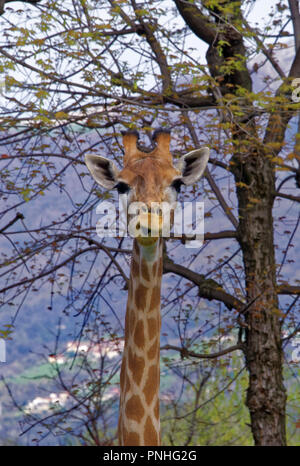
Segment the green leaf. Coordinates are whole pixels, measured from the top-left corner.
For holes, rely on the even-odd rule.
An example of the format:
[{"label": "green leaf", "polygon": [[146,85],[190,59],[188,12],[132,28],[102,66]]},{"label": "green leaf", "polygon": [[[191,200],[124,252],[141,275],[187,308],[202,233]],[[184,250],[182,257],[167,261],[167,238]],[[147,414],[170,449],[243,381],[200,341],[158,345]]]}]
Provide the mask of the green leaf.
[{"label": "green leaf", "polygon": [[26,189],[22,190],[20,193],[25,201],[26,202],[28,202],[30,199],[29,194],[30,196],[30,192],[33,190],[29,188]]}]

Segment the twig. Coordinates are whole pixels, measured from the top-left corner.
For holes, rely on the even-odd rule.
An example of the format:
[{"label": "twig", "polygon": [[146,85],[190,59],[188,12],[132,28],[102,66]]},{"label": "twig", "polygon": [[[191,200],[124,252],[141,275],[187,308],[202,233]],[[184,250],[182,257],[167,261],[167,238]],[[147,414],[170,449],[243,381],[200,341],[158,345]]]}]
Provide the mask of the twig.
[{"label": "twig", "polygon": [[18,221],[20,219],[24,219],[24,215],[23,214],[18,212],[14,218],[4,227],[0,230],[0,234],[2,233],[12,225]]}]

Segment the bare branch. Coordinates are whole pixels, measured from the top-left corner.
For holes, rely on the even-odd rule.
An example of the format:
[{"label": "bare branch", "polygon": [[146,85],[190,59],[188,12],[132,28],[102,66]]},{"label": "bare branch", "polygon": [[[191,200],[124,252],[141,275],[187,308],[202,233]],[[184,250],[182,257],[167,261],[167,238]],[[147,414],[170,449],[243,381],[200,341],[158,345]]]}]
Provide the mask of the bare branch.
[{"label": "bare branch", "polygon": [[300,196],[295,196],[288,194],[280,192],[277,191],[276,193],[276,197],[279,197],[291,200],[292,201],[300,202]]},{"label": "bare branch", "polygon": [[300,286],[294,286],[287,284],[280,284],[282,285],[278,285],[277,290],[278,290],[278,294],[283,295],[300,295]]},{"label": "bare branch", "polygon": [[281,340],[284,342],[286,342],[293,338],[299,333],[300,333],[300,331],[299,324],[293,332],[292,332],[286,337]]},{"label": "bare branch", "polygon": [[94,247],[86,248],[82,250],[78,251],[65,260],[53,267],[51,269],[41,273],[41,274],[19,281],[21,282],[16,282],[9,285],[1,289],[0,288],[0,293],[3,293],[13,288],[31,283],[52,273],[61,268],[71,261],[75,259],[82,254],[92,250],[96,250],[95,246]]},{"label": "bare branch", "polygon": [[201,359],[214,359],[237,350],[242,350],[243,352],[243,345],[244,344],[241,343],[234,345],[215,353],[206,354],[196,353],[187,349],[188,348],[182,347],[182,348],[171,345],[166,345],[160,348],[162,350],[172,350],[180,352],[182,358],[189,357],[191,357]]},{"label": "bare branch", "polygon": [[[237,234],[236,231],[232,230],[226,230],[222,231],[213,233],[208,232],[204,234],[204,240],[206,241],[222,239],[227,238],[237,238]],[[171,233],[170,235],[170,239],[179,240],[180,240],[184,243],[185,241],[189,241],[197,239],[197,235],[189,236],[185,235],[179,236],[174,235],[176,234]]]},{"label": "bare branch", "polygon": [[273,67],[281,78],[285,78],[285,74],[280,66],[275,59],[272,54],[267,48],[264,44],[259,38],[257,33],[253,30],[246,20],[245,18],[243,21],[246,27],[251,33],[257,44],[260,48]]},{"label": "bare branch", "polygon": [[[159,42],[156,38],[153,32],[155,28],[154,24],[149,24],[145,21],[141,15],[137,15],[137,19],[140,23],[143,30],[145,34],[147,41],[153,52],[160,69],[161,73],[162,85],[162,94],[169,94],[172,89],[172,82],[168,64],[167,59],[163,51]],[[132,5],[135,12],[139,9],[135,1],[136,0],[131,0]]]},{"label": "bare branch", "polygon": [[199,292],[199,296],[205,298],[209,300],[215,300],[223,302],[227,306],[229,310],[233,308],[240,310],[244,307],[244,304],[238,299],[228,293],[224,290],[220,284],[213,280],[204,278],[204,275],[199,274],[181,265],[174,263],[170,258],[164,257],[164,273],[174,273],[179,275],[189,280],[198,286]]},{"label": "bare branch", "polygon": [[21,213],[17,213],[15,217],[4,227],[1,229],[0,230],[0,234],[2,233],[11,226],[15,223],[20,219],[24,219],[24,215]]},{"label": "bare branch", "polygon": [[[224,197],[221,192],[219,188],[215,182],[213,177],[210,173],[208,169],[209,168],[206,168],[205,173],[205,177],[207,178],[208,182],[217,198],[223,210],[230,221],[235,228],[239,227],[238,226],[238,222],[237,220],[231,211],[230,207],[227,204]],[[199,147],[199,141],[197,135],[193,126],[190,120],[191,119],[187,119],[187,125],[188,127],[195,146]]]}]

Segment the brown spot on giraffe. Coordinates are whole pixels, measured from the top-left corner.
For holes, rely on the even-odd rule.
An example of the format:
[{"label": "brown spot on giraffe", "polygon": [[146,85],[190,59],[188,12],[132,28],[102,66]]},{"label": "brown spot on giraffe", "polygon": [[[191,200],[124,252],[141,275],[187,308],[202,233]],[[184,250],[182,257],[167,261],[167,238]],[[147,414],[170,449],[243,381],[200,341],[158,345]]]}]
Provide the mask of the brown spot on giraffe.
[{"label": "brown spot on giraffe", "polygon": [[151,296],[150,308],[152,309],[157,308],[160,304],[160,295],[161,291],[160,290],[160,285],[159,287],[158,285],[153,288]]},{"label": "brown spot on giraffe", "polygon": [[148,416],[145,424],[144,433],[144,442],[145,446],[154,446],[158,444],[159,438],[158,432],[156,430],[150,417],[151,416]]},{"label": "brown spot on giraffe", "polygon": [[147,287],[140,283],[138,287],[135,292],[135,302],[136,308],[142,310],[145,308],[147,295],[148,289]]},{"label": "brown spot on giraffe", "polygon": [[145,345],[144,325],[144,324],[142,320],[139,320],[136,325],[134,333],[134,342],[137,348],[143,348]]},{"label": "brown spot on giraffe", "polygon": [[156,338],[154,342],[148,351],[147,354],[149,360],[153,360],[154,358],[158,357],[158,346]]},{"label": "brown spot on giraffe", "polygon": [[128,289],[128,302],[127,304],[131,302],[132,302],[133,290],[133,283],[131,282],[129,282]]},{"label": "brown spot on giraffe", "polygon": [[163,262],[161,257],[158,264],[158,273],[157,271],[158,276],[162,276],[163,268]]},{"label": "brown spot on giraffe", "polygon": [[136,395],[134,395],[126,402],[125,413],[128,419],[134,420],[139,423],[142,419],[144,415],[144,409],[139,397]]},{"label": "brown spot on giraffe", "polygon": [[[135,326],[137,318],[137,317],[135,314],[135,313],[134,309],[130,308],[127,309],[128,319],[128,335],[133,333]],[[127,336],[125,333],[125,337]],[[126,329],[127,331],[127,328]]]},{"label": "brown spot on giraffe", "polygon": [[137,242],[135,241],[134,240],[133,247],[133,253],[132,260],[134,260],[134,258],[139,257],[140,253],[139,247]]},{"label": "brown spot on giraffe", "polygon": [[153,365],[149,368],[148,373],[147,380],[146,380],[144,393],[147,404],[150,405],[155,395],[157,395],[157,385],[159,382],[159,370],[157,366],[157,364]]},{"label": "brown spot on giraffe", "polygon": [[124,428],[124,436],[123,434],[124,442],[124,446],[132,446],[141,445],[140,441],[140,437],[138,433],[134,432],[127,432]]},{"label": "brown spot on giraffe", "polygon": [[130,379],[128,375],[128,372],[126,372],[125,379],[126,387],[126,391],[129,392],[131,388],[131,383]]},{"label": "brown spot on giraffe", "polygon": [[155,262],[152,266],[152,277],[155,277],[157,273],[158,263],[156,260]]},{"label": "brown spot on giraffe", "polygon": [[156,336],[159,329],[158,323],[158,319],[153,317],[147,319],[148,332],[148,336],[149,340],[151,340]]},{"label": "brown spot on giraffe", "polygon": [[144,279],[145,280],[149,282],[150,280],[149,265],[147,264],[145,259],[143,257],[141,264],[141,274]]},{"label": "brown spot on giraffe", "polygon": [[133,258],[132,257],[131,269],[131,273],[133,277],[135,277],[139,275],[139,263]]},{"label": "brown spot on giraffe", "polygon": [[141,357],[132,352],[131,348],[129,346],[128,357],[128,368],[130,369],[132,376],[133,381],[138,385],[140,385],[142,379],[145,366],[145,363],[144,358]]}]

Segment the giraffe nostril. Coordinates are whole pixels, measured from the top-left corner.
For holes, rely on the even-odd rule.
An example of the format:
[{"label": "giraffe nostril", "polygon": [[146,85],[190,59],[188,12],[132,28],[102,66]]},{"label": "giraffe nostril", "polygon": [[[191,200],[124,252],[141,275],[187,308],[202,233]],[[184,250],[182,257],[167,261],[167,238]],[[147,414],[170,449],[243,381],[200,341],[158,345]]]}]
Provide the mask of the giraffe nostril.
[{"label": "giraffe nostril", "polygon": [[139,230],[140,230],[141,226],[139,221],[136,226],[136,229]]},{"label": "giraffe nostril", "polygon": [[162,216],[162,208],[158,206],[156,206],[152,208],[152,211],[155,215]]}]

